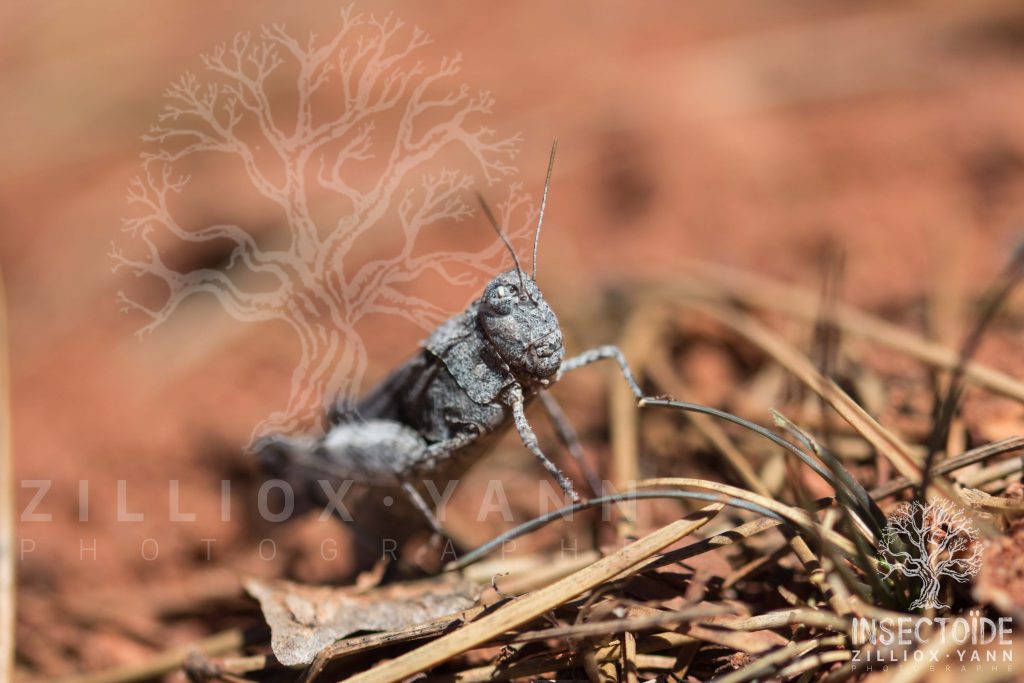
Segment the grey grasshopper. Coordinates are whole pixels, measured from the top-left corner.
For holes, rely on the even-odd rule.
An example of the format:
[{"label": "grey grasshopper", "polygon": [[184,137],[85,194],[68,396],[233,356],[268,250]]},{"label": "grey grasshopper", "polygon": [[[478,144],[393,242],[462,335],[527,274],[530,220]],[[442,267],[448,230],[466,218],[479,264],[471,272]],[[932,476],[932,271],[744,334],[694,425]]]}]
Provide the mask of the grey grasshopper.
[{"label": "grey grasshopper", "polygon": [[614,360],[637,399],[643,396],[621,351],[616,346],[600,346],[566,360],[560,323],[536,283],[537,248],[557,145],[553,145],[533,244],[533,273],[523,272],[518,257],[481,197],[482,209],[513,257],[515,269],[500,273],[489,282],[479,298],[435,330],[422,344],[420,350],[360,400],[350,414],[340,417],[320,438],[269,437],[256,446],[263,461],[317,471],[356,484],[387,489],[401,488],[438,534],[444,534],[435,514],[416,487],[426,479],[455,480],[512,425],[525,445],[574,502],[580,499],[571,481],[539,447],[537,438],[525,414],[526,407],[538,397],[553,419],[557,432],[577,459],[582,453],[574,431],[547,390],[566,373],[600,360]]}]

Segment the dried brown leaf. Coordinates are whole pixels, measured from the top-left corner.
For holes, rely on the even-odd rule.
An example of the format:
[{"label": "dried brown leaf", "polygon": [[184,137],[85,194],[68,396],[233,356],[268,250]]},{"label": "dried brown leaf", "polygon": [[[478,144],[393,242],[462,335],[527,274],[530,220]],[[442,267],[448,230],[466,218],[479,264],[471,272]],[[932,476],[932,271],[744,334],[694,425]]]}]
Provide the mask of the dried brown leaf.
[{"label": "dried brown leaf", "polygon": [[310,586],[284,581],[267,582],[255,579],[245,581],[245,590],[259,601],[264,617],[271,629],[271,644],[274,655],[284,666],[308,665],[320,651],[335,641],[357,632],[381,632],[409,627],[470,608],[476,603],[481,588],[465,583],[427,583],[410,590],[407,585],[401,590],[382,590],[367,592],[351,587]]}]

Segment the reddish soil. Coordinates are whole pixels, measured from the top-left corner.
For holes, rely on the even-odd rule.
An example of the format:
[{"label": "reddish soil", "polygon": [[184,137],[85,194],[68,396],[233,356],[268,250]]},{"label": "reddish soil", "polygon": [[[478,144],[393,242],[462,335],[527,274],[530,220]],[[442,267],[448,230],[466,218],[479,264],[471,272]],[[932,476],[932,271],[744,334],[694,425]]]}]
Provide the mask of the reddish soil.
[{"label": "reddish soil", "polygon": [[[585,310],[607,286],[638,279],[670,281],[696,259],[722,262],[818,288],[822,248],[832,240],[846,252],[842,297],[920,330],[930,293],[961,303],[980,291],[1020,241],[1024,207],[1024,12],[1014,2],[663,2],[644,6],[603,2],[471,4],[444,3],[383,3],[435,36],[429,55],[464,53],[464,81],[490,89],[498,101],[490,126],[525,135],[518,166],[529,191],[539,190],[551,138],[559,137],[560,149],[541,255],[540,280],[558,311]],[[132,335],[144,320],[119,311],[115,292],[137,286],[125,273],[111,275],[110,244],[118,239],[127,181],[137,171],[140,137],[159,111],[164,84],[199,65],[198,55],[237,32],[280,21],[297,31],[330,24],[337,5],[323,1],[292,9],[278,3],[11,3],[0,10],[3,153],[0,158],[0,253],[7,292],[13,372],[14,448],[19,511],[34,494],[26,480],[53,481],[38,510],[52,520],[19,522],[18,535],[33,548],[20,562],[19,664],[26,678],[113,666],[214,630],[214,624],[170,613],[208,597],[230,596],[239,573],[335,581],[350,572],[344,529],[307,519],[283,528],[247,513],[260,474],[242,451],[251,429],[286,397],[297,346],[283,325],[237,323],[209,300],[197,300],[141,342]],[[414,349],[420,334],[411,326],[383,322],[369,332],[373,378]],[[1024,410],[1004,400],[978,400],[966,414],[979,435],[992,440],[1022,431]],[[1021,377],[1019,295],[980,355],[1002,370]],[[715,401],[736,371],[711,348],[697,349],[683,367],[705,400]],[[600,425],[601,383],[594,379],[567,402],[583,424]],[[485,467],[520,472],[532,466],[527,455],[512,447]],[[122,612],[117,627],[90,628],[90,615],[113,604]],[[180,481],[181,506],[196,522],[170,522],[171,480]],[[117,522],[118,480],[125,480],[127,510],[144,514],[143,522]],[[220,480],[234,481],[232,520],[221,522]],[[261,561],[259,541],[268,537],[279,544],[275,561]],[[79,520],[79,481],[88,481],[88,520]],[[344,550],[333,562],[317,556],[325,538]],[[445,293],[455,308],[473,293]],[[218,624],[231,623],[231,610],[221,610]]]}]

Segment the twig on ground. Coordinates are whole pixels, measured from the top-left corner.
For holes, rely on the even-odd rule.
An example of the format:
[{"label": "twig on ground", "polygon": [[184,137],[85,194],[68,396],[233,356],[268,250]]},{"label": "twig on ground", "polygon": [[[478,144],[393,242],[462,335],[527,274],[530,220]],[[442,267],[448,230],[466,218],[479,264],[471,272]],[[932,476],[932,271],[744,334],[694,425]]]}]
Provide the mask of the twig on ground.
[{"label": "twig on ground", "polygon": [[14,553],[15,525],[14,479],[11,434],[10,381],[9,354],[8,350],[9,334],[3,274],[0,270],[0,680],[7,681],[13,680],[15,650],[16,606],[16,569]]},{"label": "twig on ground", "polygon": [[[705,297],[720,298],[722,293],[750,305],[812,321],[816,315],[815,308],[817,297],[809,291],[748,272],[710,264],[696,264],[697,271],[713,285],[703,287]],[[837,303],[834,312],[836,322],[846,334],[863,338],[895,349],[929,364],[950,370],[956,367],[960,357],[956,350],[927,340],[912,332],[848,305]],[[977,362],[971,362],[964,368],[965,377],[976,384],[996,393],[1024,402],[1024,382]]]},{"label": "twig on ground", "polygon": [[948,442],[951,428],[962,397],[966,367],[977,351],[986,331],[1005,301],[1024,275],[1024,248],[1017,251],[1009,264],[990,286],[983,297],[981,309],[961,347],[957,362],[948,380],[945,395],[937,406],[932,432],[927,442],[927,454],[925,458],[921,482],[917,490],[917,499],[924,502],[927,497],[928,486],[933,476],[933,469],[938,455]]},{"label": "twig on ground", "polygon": [[397,681],[429,669],[490,639],[509,629],[537,618],[555,607],[592,589],[692,533],[706,524],[724,507],[721,503],[710,505],[683,519],[669,524],[572,575],[509,603],[467,625],[428,644],[355,676],[350,679],[351,683]]},{"label": "twig on ground", "polygon": [[801,656],[820,647],[834,646],[842,644],[844,638],[837,636],[832,637],[820,638],[799,642],[794,642],[771,653],[760,657],[745,667],[717,679],[718,683],[738,683],[768,676],[777,671],[778,665]]},{"label": "twig on ground", "polygon": [[[1007,453],[1024,449],[1024,436],[1015,436],[1000,441],[975,448],[960,455],[946,460],[936,466],[935,475],[945,475],[978,462]],[[872,490],[870,495],[877,500],[893,495],[913,486],[917,483],[905,477],[900,477]]]},{"label": "twig on ground", "polygon": [[130,683],[152,679],[182,668],[193,652],[198,652],[209,657],[221,656],[238,650],[246,644],[246,634],[240,629],[232,629],[208,637],[189,645],[172,648],[157,654],[147,660],[142,662],[61,680],[59,683]]},{"label": "twig on ground", "polygon": [[[692,412],[688,412],[687,417],[700,434],[720,453],[725,457],[726,461],[746,486],[756,493],[766,496],[772,495],[756,472],[746,456],[733,442],[726,433],[710,415]],[[664,349],[653,352],[649,365],[651,373],[664,393],[673,396],[681,401],[692,402],[688,392],[672,366]]]},{"label": "twig on ground", "polygon": [[[610,479],[615,491],[628,490],[634,482],[640,478],[639,453],[639,416],[636,406],[636,398],[614,369],[609,369],[615,376],[610,375],[609,412],[612,461],[610,471]],[[630,359],[633,371],[639,379],[642,375],[649,355],[661,333],[660,326],[655,323],[659,312],[651,307],[641,307],[629,316],[619,342],[624,354]],[[623,517],[618,524],[618,534],[622,539],[633,534],[638,520]]]}]

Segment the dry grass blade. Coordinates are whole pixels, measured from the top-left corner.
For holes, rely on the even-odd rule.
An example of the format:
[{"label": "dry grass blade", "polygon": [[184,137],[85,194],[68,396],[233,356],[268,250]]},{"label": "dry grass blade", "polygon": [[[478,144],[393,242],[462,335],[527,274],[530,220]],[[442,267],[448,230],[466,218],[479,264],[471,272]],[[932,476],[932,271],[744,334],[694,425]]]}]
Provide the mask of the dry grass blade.
[{"label": "dry grass blade", "polygon": [[785,680],[792,678],[809,671],[831,664],[848,661],[851,659],[852,655],[849,651],[842,650],[809,655],[793,663],[779,671],[778,675],[780,679]]},{"label": "dry grass blade", "polygon": [[838,645],[843,642],[843,637],[829,637],[799,642],[794,642],[771,653],[761,657],[744,667],[736,671],[716,679],[717,683],[737,683],[766,677],[777,670],[778,665],[810,652],[820,647]]},{"label": "dry grass blade", "polygon": [[[639,451],[639,416],[636,407],[636,398],[628,386],[622,382],[615,368],[609,368],[610,376],[609,405],[610,432],[612,457],[610,469],[610,480],[615,489],[620,491],[630,488],[631,483],[640,478]],[[659,318],[664,318],[656,308],[642,307],[629,317],[619,340],[619,345],[626,357],[631,359],[633,371],[639,376],[644,372],[644,366],[661,333]],[[617,526],[619,535],[624,538],[633,535],[637,520],[623,518]]]},{"label": "dry grass blade", "polygon": [[444,571],[449,572],[463,569],[500,548],[507,542],[533,532],[542,527],[557,520],[568,519],[575,513],[583,510],[636,500],[665,498],[672,499],[685,499],[723,503],[772,517],[777,517],[776,513],[760,505],[736,497],[724,499],[715,494],[688,491],[668,490],[663,491],[651,490],[629,491],[618,494],[592,499],[561,508],[540,516],[506,531],[454,561],[445,565]]},{"label": "dry grass blade", "polygon": [[[708,264],[697,264],[696,269],[719,290],[744,303],[812,321],[816,318],[816,295],[801,288],[788,285],[744,271]],[[927,340],[905,329],[847,305],[837,303],[834,309],[835,322],[845,333],[887,346],[932,365],[952,371],[961,358],[956,350]],[[1024,402],[1024,382],[977,362],[971,362],[964,367],[965,378],[996,393]]]},{"label": "dry grass blade", "polygon": [[[457,673],[431,676],[425,680],[429,683],[491,683],[496,681],[517,680],[532,680],[537,676],[544,673],[563,670],[578,664],[572,653],[557,653],[559,654],[541,656],[523,661],[494,663],[461,671]],[[639,670],[667,669],[678,660],[674,657],[637,654],[634,659]],[[621,658],[619,643],[615,642],[614,647],[605,649],[597,654],[596,661],[611,664],[610,669],[615,671],[614,662]],[[676,642],[675,647],[687,647]],[[637,650],[643,649],[638,645]]]},{"label": "dry grass blade", "polygon": [[245,634],[239,629],[233,629],[210,636],[190,645],[169,649],[146,661],[99,672],[64,679],[58,683],[129,683],[154,679],[182,668],[190,656],[196,652],[209,657],[215,657],[239,650],[245,645]]},{"label": "dry grass blade", "polygon": [[[211,658],[194,651],[186,660],[182,670],[189,681],[204,681],[217,678],[232,680],[231,676],[256,672],[261,672],[268,669],[281,667],[271,655],[231,656],[215,658]],[[233,680],[244,680],[237,678]]]},{"label": "dry grass blade", "polygon": [[[818,313],[813,326],[812,356],[821,375],[832,379],[838,366],[841,343],[841,331],[836,323],[834,311],[838,300],[845,269],[845,253],[838,242],[828,239],[825,245],[820,259],[822,265],[820,298],[818,304]],[[831,442],[831,424],[826,418],[827,404],[819,397],[822,421],[821,430],[821,440],[827,447]]]},{"label": "dry grass blade", "polygon": [[1005,270],[1001,273],[982,298],[981,310],[964,341],[955,367],[948,381],[945,395],[937,407],[932,433],[927,443],[928,452],[925,458],[921,483],[917,492],[917,498],[922,501],[926,499],[928,486],[933,474],[933,468],[940,450],[946,447],[963,392],[963,381],[967,364],[977,351],[986,331],[1005,301],[1024,275],[1024,248],[1017,251]]},{"label": "dry grass blade", "polygon": [[848,539],[830,530],[822,528],[805,510],[786,505],[743,489],[705,480],[675,477],[677,478],[659,478],[640,481],[636,485],[636,489],[697,488],[712,491],[753,504],[789,521],[799,529],[812,530],[817,536],[821,536],[845,553],[852,555],[856,553],[855,545]]},{"label": "dry grass blade", "polygon": [[349,679],[353,682],[384,682],[397,681],[429,669],[447,660],[494,638],[509,629],[530,621],[571,599],[602,584],[704,526],[723,508],[723,504],[712,504],[685,518],[665,526],[574,574],[505,605],[473,622],[426,645]]},{"label": "dry grass blade", "polygon": [[[772,518],[764,518],[746,523],[679,549],[668,552],[646,564],[645,569],[655,568],[680,562],[718,548],[730,545],[750,538],[758,534],[782,525],[782,521]],[[822,509],[834,503],[834,498],[826,498],[816,502],[818,508]]]},{"label": "dry grass blade", "polygon": [[636,643],[635,636],[631,633],[627,632],[622,634],[620,641],[622,644],[622,668],[626,683],[637,683],[638,677]]},{"label": "dry grass blade", "polygon": [[[905,444],[882,426],[833,381],[822,376],[807,357],[787,342],[751,317],[721,306],[709,306],[695,303],[688,304],[731,329],[762,349],[825,400],[852,427],[899,471],[901,475],[915,481],[920,481],[922,469]],[[955,501],[959,498],[947,483],[939,479],[933,483],[945,496]]]},{"label": "dry grass blade", "polygon": [[[1024,468],[1024,459],[1019,457],[990,465],[977,471],[965,475],[959,478],[960,483],[969,488],[978,488],[1020,473]],[[1002,481],[1003,486],[1009,482]]]},{"label": "dry grass blade", "polygon": [[[756,493],[767,496],[771,494],[745,455],[733,442],[711,415],[687,412],[687,417],[700,434],[725,457],[726,461],[746,486]],[[659,384],[664,393],[671,395],[683,401],[693,402],[671,363],[665,348],[653,351],[649,364],[652,375]]]},{"label": "dry grass blade", "polygon": [[13,462],[11,448],[10,377],[8,358],[8,330],[6,312],[6,298],[2,271],[0,271],[0,680],[8,681],[13,680],[15,645],[16,573],[14,554],[15,517]]},{"label": "dry grass blade", "polygon": [[[1024,437],[1016,436],[972,449],[958,456],[946,460],[936,466],[934,471],[936,475],[945,475],[978,462],[1007,453],[1024,449]],[[891,481],[872,490],[871,494],[876,500],[890,496],[911,487],[917,483],[905,477],[901,477]]]},{"label": "dry grass blade", "polygon": [[460,624],[470,620],[484,612],[484,607],[476,607],[461,614],[439,618],[430,622],[385,633],[379,633],[341,640],[321,651],[306,670],[303,681],[309,682],[314,680],[321,674],[328,664],[348,656],[400,643],[409,642],[439,635]]},{"label": "dry grass blade", "polygon": [[809,581],[818,588],[838,614],[845,615],[850,613],[850,608],[845,599],[827,587],[826,578],[821,560],[812,551],[804,535],[808,536],[820,545],[827,543],[829,549],[834,549],[854,557],[858,547],[846,538],[829,529],[821,527],[805,510],[788,506],[743,490],[713,482],[681,478],[663,478],[638,482],[637,488],[671,486],[707,488],[749,502],[791,522],[801,533],[789,535],[789,542],[797,557],[810,573]]},{"label": "dry grass blade", "polygon": [[850,621],[833,613],[805,608],[794,608],[775,611],[751,617],[721,620],[715,621],[716,625],[726,628],[749,631],[767,629],[776,629],[791,625],[814,626],[827,628],[844,633],[850,628]]},{"label": "dry grass blade", "polygon": [[522,633],[512,637],[511,642],[525,642],[558,638],[580,638],[644,631],[672,624],[681,624],[700,619],[706,619],[725,614],[733,611],[724,606],[710,605],[681,610],[651,614],[646,616],[591,622]]},{"label": "dry grass blade", "polygon": [[707,552],[745,540],[763,532],[777,527],[783,524],[781,520],[770,518],[762,518],[736,527],[676,550],[670,551],[647,563],[644,569],[651,569],[668,565],[679,563]]},{"label": "dry grass blade", "polygon": [[530,679],[543,673],[562,670],[575,665],[574,658],[568,654],[561,653],[554,655],[541,657],[520,662],[490,664],[461,671],[455,674],[432,676],[426,679],[430,683],[487,683],[518,679]]},{"label": "dry grass blade", "polygon": [[1017,513],[1024,511],[1024,500],[1017,498],[1012,498],[993,496],[981,490],[967,488],[963,490],[963,498],[973,506],[979,509],[998,510]]}]

